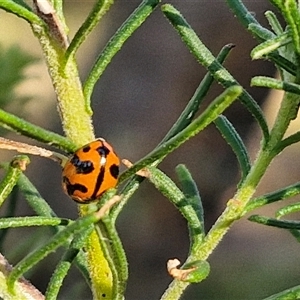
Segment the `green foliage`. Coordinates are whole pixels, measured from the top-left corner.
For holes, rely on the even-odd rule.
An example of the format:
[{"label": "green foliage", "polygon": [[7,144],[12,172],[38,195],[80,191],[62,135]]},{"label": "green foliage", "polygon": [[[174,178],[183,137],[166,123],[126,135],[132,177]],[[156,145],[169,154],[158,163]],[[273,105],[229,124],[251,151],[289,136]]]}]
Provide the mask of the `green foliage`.
[{"label": "green foliage", "polygon": [[[0,98],[1,106],[4,106],[11,102],[11,99],[15,99],[15,101],[19,101],[23,99],[16,99],[16,95],[14,93],[14,87],[25,79],[25,75],[23,73],[25,68],[31,64],[37,61],[37,59],[30,55],[24,52],[17,46],[13,46],[6,50],[0,45],[0,91],[1,89]],[[24,97],[23,100],[27,98]]]},{"label": "green foliage", "polygon": [[[119,176],[119,183],[126,183],[119,190],[113,189],[106,192],[97,204],[79,205],[79,218],[73,221],[58,217],[36,188],[23,173],[29,161],[27,157],[17,155],[11,163],[2,162],[1,166],[6,172],[0,184],[0,207],[17,186],[36,216],[14,217],[3,217],[0,221],[0,228],[51,226],[53,234],[52,238],[26,256],[8,272],[0,271],[0,297],[5,299],[26,298],[26,293],[20,286],[20,278],[42,260],[60,247],[64,247],[64,254],[55,269],[46,291],[46,299],[56,299],[72,264],[76,264],[91,287],[94,299],[123,299],[128,278],[128,269],[126,255],[116,228],[116,221],[123,208],[146,178],[153,186],[173,204],[186,220],[190,236],[190,249],[186,260],[178,271],[179,276],[170,274],[175,277],[160,299],[178,300],[189,285],[203,281],[210,273],[209,257],[234,223],[256,208],[293,197],[300,193],[300,183],[296,183],[265,195],[253,197],[258,185],[276,156],[289,146],[300,141],[300,131],[286,137],[287,130],[292,120],[296,118],[300,104],[300,17],[296,0],[272,1],[287,24],[283,28],[274,12],[269,11],[265,14],[271,29],[263,27],[239,0],[226,0],[229,6],[240,21],[259,43],[251,52],[252,59],[267,59],[276,66],[282,78],[278,79],[261,76],[252,77],[251,85],[282,90],[284,94],[274,125],[269,127],[263,112],[256,101],[239,83],[223,65],[233,46],[226,45],[216,58],[204,44],[185,18],[173,5],[166,3],[160,6],[161,12],[169,22],[196,60],[207,69],[207,73],[177,120],[156,148]],[[47,63],[61,114],[61,121],[65,137],[48,131],[1,109],[0,114],[0,125],[4,128],[71,153],[78,147],[94,139],[94,134],[91,117],[92,113],[91,96],[96,83],[118,51],[159,5],[159,0],[144,0],[132,13],[99,54],[84,83],[81,82],[75,57],[78,50],[113,4],[112,0],[98,0],[69,44],[67,36],[68,31],[61,0],[54,0],[50,2],[34,1],[31,8],[24,1],[1,0],[0,8],[26,20],[30,25],[34,34],[39,41]],[[180,186],[159,169],[159,164],[172,152],[206,128],[209,124],[214,124],[236,156],[240,169],[241,177],[237,185],[235,194],[228,201],[225,209],[208,232],[204,230],[205,216],[199,190],[189,170],[182,164],[176,168]],[[12,99],[19,101],[14,94],[14,86],[24,79],[23,68],[36,60],[21,53],[18,48],[10,48],[5,52],[0,48],[0,101],[3,108]],[[260,147],[254,161],[250,160],[247,147],[232,123],[222,114],[235,101],[240,101],[254,118],[262,133]],[[250,221],[287,230],[300,242],[300,222],[281,218],[300,210],[300,203],[285,205],[277,211],[275,217],[253,215],[249,217]],[[224,86],[224,91],[203,108],[203,102],[214,80]],[[267,299],[297,299],[299,295],[299,286],[272,296]]]}]

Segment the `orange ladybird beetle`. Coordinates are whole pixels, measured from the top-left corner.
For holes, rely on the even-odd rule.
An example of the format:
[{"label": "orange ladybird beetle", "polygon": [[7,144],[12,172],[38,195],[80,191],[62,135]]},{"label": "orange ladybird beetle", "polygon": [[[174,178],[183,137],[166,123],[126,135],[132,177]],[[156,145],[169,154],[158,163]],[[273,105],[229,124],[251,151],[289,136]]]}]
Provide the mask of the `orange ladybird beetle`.
[{"label": "orange ladybird beetle", "polygon": [[110,145],[104,140],[104,139],[100,138],[94,141],[93,141],[79,149],[78,149],[66,163],[63,169],[63,187],[66,193],[75,201],[81,203],[88,203],[96,199],[107,190],[116,186],[118,180],[120,160]]}]

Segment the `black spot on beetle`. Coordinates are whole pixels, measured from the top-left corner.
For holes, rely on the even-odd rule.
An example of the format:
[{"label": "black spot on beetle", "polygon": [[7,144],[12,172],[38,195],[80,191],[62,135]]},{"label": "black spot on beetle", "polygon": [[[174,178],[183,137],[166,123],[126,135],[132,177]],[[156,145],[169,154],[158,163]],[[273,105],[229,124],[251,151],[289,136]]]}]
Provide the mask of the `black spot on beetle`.
[{"label": "black spot on beetle", "polygon": [[103,157],[107,157],[107,155],[108,155],[110,151],[107,147],[103,146],[102,146],[100,147],[99,147],[96,149],[102,158]]},{"label": "black spot on beetle", "polygon": [[64,181],[65,185],[68,195],[72,196],[75,192],[75,191],[79,191],[83,193],[86,193],[88,191],[87,187],[81,184],[75,183],[77,184],[71,184],[69,180],[65,175],[63,178],[63,183]]},{"label": "black spot on beetle", "polygon": [[110,169],[110,174],[116,179],[118,178],[119,172],[119,166],[115,164],[114,164],[110,166],[109,171]]},{"label": "black spot on beetle", "polygon": [[96,183],[93,194],[91,198],[91,199],[95,199],[99,196],[101,196],[98,193],[103,182],[104,178],[105,168],[102,166],[100,169],[100,171],[98,175]]},{"label": "black spot on beetle", "polygon": [[86,161],[81,161],[77,155],[74,155],[70,161],[71,164],[76,168],[76,172],[79,174],[87,174],[91,173],[94,169],[94,166],[92,162],[88,160]]},{"label": "black spot on beetle", "polygon": [[90,151],[91,148],[88,144],[86,147],[85,145],[82,149],[82,151],[86,153]]}]

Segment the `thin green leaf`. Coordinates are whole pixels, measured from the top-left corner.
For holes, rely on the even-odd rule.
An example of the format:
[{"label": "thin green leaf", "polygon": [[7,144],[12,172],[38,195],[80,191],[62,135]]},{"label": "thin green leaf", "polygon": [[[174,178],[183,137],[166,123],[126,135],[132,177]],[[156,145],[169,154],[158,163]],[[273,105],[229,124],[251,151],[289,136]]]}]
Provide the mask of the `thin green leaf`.
[{"label": "thin green leaf", "polygon": [[300,286],[295,286],[295,287],[285,290],[281,292],[268,297],[263,300],[299,300],[300,298]]},{"label": "thin green leaf", "polygon": [[[40,216],[49,217],[56,217],[56,215],[52,210],[48,203],[44,200],[35,187],[23,173],[21,173],[18,180],[17,185],[20,190],[24,195],[30,207]],[[0,167],[4,169],[4,170],[8,170],[8,164],[0,164]]]},{"label": "thin green leaf", "polygon": [[263,41],[267,41],[271,39],[271,40],[277,37],[276,36],[276,35],[268,29],[267,29],[259,24],[260,23],[250,23],[247,28],[258,40]]},{"label": "thin green leaf", "polygon": [[56,215],[51,208],[47,202],[42,197],[38,191],[35,187],[24,174],[21,174],[19,179],[18,182],[18,186],[20,190],[24,195],[26,200],[29,205],[39,216],[52,217],[56,217]]},{"label": "thin green leaf", "polygon": [[22,6],[30,11],[32,11],[32,9],[27,3],[22,0],[13,0],[14,2]]},{"label": "thin green leaf", "polygon": [[31,253],[17,264],[13,269],[9,275],[7,280],[7,284],[11,290],[13,289],[14,283],[25,273],[44,258],[64,244],[68,243],[69,238],[76,233],[79,234],[80,231],[84,232],[88,227],[99,220],[98,214],[94,213],[78,219],[57,233],[44,245],[32,253]]},{"label": "thin green leaf", "polygon": [[53,217],[49,218],[50,217],[34,216],[30,216],[26,217],[17,217],[1,218],[0,221],[0,229],[8,228],[21,227],[42,226],[57,226],[59,225],[64,226],[69,224],[71,220],[57,218]]},{"label": "thin green leaf", "polygon": [[256,76],[251,79],[251,86],[258,86],[263,87],[280,90],[284,90],[284,91],[300,95],[300,85],[293,83],[291,83],[273,78],[264,76]]},{"label": "thin green leaf", "polygon": [[[196,244],[200,245],[204,237],[203,216],[200,211],[200,204],[197,205],[197,212],[195,209],[195,204],[196,199],[192,199],[190,194],[188,199],[185,196],[172,180],[165,174],[157,168],[148,166],[147,169],[149,172],[149,176],[147,177],[161,193],[169,199],[181,213],[187,221],[192,245]],[[192,203],[188,202],[188,200],[192,200]],[[191,190],[189,187],[189,193]]]},{"label": "thin green leaf", "polygon": [[71,243],[61,260],[56,267],[52,275],[45,294],[45,298],[48,300],[56,300],[60,289],[67,274],[73,262],[76,258],[80,250],[82,249],[86,242],[87,237],[89,236],[94,228],[91,225],[86,231],[76,236]]},{"label": "thin green leaf", "polygon": [[233,151],[236,155],[241,169],[242,175],[242,180],[246,177],[250,170],[251,166],[250,159],[246,148],[241,138],[231,123],[225,116],[221,115],[214,122],[216,126],[228,144],[229,144]]},{"label": "thin green leaf", "polygon": [[283,32],[284,31],[280,23],[275,14],[271,11],[267,11],[266,10],[265,15],[272,29],[276,35],[281,35]]},{"label": "thin green leaf", "polygon": [[197,186],[188,169],[183,165],[181,164],[176,167],[176,171],[181,187],[183,193],[187,203],[192,206],[192,207],[197,215],[201,225],[200,231],[204,238],[205,233],[204,222],[204,212],[201,198]]},{"label": "thin green leaf", "polygon": [[85,280],[88,286],[92,289],[92,285],[89,271],[88,266],[88,262],[86,254],[84,251],[80,251],[77,255],[75,259],[76,265],[78,269],[79,269]]},{"label": "thin green leaf", "polygon": [[184,265],[181,269],[182,270],[188,270],[192,271],[190,272],[185,276],[183,276],[182,281],[187,282],[194,283],[198,283],[202,281],[206,278],[207,278],[210,272],[210,266],[208,262],[203,260],[198,260],[196,261],[190,262]]},{"label": "thin green leaf", "polygon": [[299,202],[297,203],[290,204],[284,207],[277,210],[275,214],[275,217],[279,219],[280,218],[288,214],[295,213],[300,211],[300,204]]},{"label": "thin green leaf", "polygon": [[[208,72],[200,83],[196,90],[194,94],[181,114],[177,120],[169,131],[160,143],[161,144],[169,139],[181,131],[187,126],[191,123],[199,109],[199,108],[208,92],[214,80],[212,75]],[[232,44],[228,44],[223,47],[216,58],[218,62],[223,63],[231,50],[233,49],[234,45]]]},{"label": "thin green leaf", "polygon": [[50,300],[56,300],[58,296],[61,287],[63,283],[63,281],[67,275],[69,270],[70,270],[72,263],[72,262],[78,254],[78,250],[74,250],[73,248],[67,251],[69,258],[65,257],[59,262],[54,271],[52,275],[45,294],[45,299]]},{"label": "thin green leaf", "polygon": [[16,116],[5,111],[0,109],[0,126],[31,138],[47,144],[52,145],[64,150],[69,153],[73,153],[77,148],[73,142],[66,138],[60,135],[44,129],[43,128],[26,121]]},{"label": "thin green leaf", "polygon": [[257,20],[255,19],[253,14],[249,11],[247,9],[244,5],[242,1],[238,0],[226,0],[227,3],[233,12],[245,28],[248,28],[249,24],[254,23],[259,24]]},{"label": "thin green leaf", "polygon": [[266,41],[260,44],[253,49],[252,50],[250,54],[253,60],[258,59],[259,59],[266,55],[267,55],[281,47],[286,45],[290,43],[292,40],[290,36],[290,33],[284,33],[279,36],[274,37],[273,39],[269,39]]},{"label": "thin green leaf", "polygon": [[272,203],[278,201],[287,199],[297,195],[300,194],[300,184],[299,182],[295,184],[294,184],[265,195],[255,198],[249,202],[245,209],[245,210],[244,214],[253,210],[256,208]]},{"label": "thin green leaf", "polygon": [[90,12],[87,18],[76,33],[69,46],[67,50],[65,55],[65,59],[66,63],[70,57],[75,55],[77,50],[80,46],[87,38],[89,34],[97,25],[101,19],[106,13],[114,2],[114,0],[97,0],[93,8]]},{"label": "thin green leaf", "polygon": [[155,149],[129,169],[122,173],[119,179],[120,183],[144,167],[150,165],[154,162],[166,156],[167,154],[172,152],[189,139],[197,134],[216,119],[227,107],[241,95],[242,89],[240,86],[233,86],[225,90],[221,95],[220,95],[206,108],[204,112],[189,125],[187,127],[172,138],[159,146],[159,147]]},{"label": "thin green leaf", "polygon": [[256,215],[252,215],[247,219],[253,222],[259,223],[265,225],[275,227],[286,229],[295,229],[299,230],[300,228],[300,222],[298,221],[292,221],[280,220],[272,218]]},{"label": "thin green leaf", "polygon": [[86,102],[87,109],[91,112],[90,103],[91,95],[94,89],[95,85],[112,59],[119,51],[130,36],[144,23],[147,18],[153,11],[161,0],[144,0],[135,10],[122,25],[115,34],[110,40],[101,53],[98,57],[91,70],[84,84],[83,90]]},{"label": "thin green leaf", "polygon": [[300,17],[297,5],[298,5],[295,0],[284,0],[282,6],[282,10],[281,10],[286,21],[290,28],[294,46],[295,50],[298,55],[300,55]]},{"label": "thin green leaf", "polygon": [[[226,88],[235,85],[240,85],[234,78],[216,59],[205,45],[203,44],[194,31],[179,12],[173,6],[169,4],[162,5],[162,10],[165,15],[177,31],[186,45],[194,56],[195,56],[199,63],[203,65],[212,75],[216,80]],[[269,132],[267,124],[263,114],[259,106],[249,94],[246,90],[243,90],[241,95],[239,98],[240,100],[255,118],[260,126],[264,136],[265,142],[269,140]]]},{"label": "thin green leaf", "polygon": [[297,71],[297,67],[294,63],[275,52],[268,54],[268,58],[280,69],[282,69],[286,71],[291,74],[291,75],[296,76]]},{"label": "thin green leaf", "polygon": [[295,229],[291,229],[289,230],[290,232],[297,241],[299,244],[300,242],[300,231]]},{"label": "thin green leaf", "polygon": [[[5,212],[2,212],[3,216],[3,218],[6,217],[11,217],[16,215],[18,199],[19,188],[16,186],[15,187],[12,191],[9,201],[6,203],[8,204],[6,209]],[[2,249],[9,231],[9,228],[5,229],[2,229],[0,232],[0,249]]]},{"label": "thin green leaf", "polygon": [[287,147],[291,145],[299,142],[300,140],[300,132],[297,132],[293,134],[282,140],[278,145],[275,150],[277,154],[278,154],[284,150]]},{"label": "thin green leaf", "polygon": [[0,8],[8,12],[16,15],[24,19],[28,22],[33,25],[43,26],[43,22],[42,21],[38,16],[28,9],[29,8],[28,6],[20,5],[14,1],[10,0],[0,0]]},{"label": "thin green leaf", "polygon": [[[123,195],[122,200],[117,204],[119,205],[114,206],[111,211],[111,215],[110,216],[114,223],[116,220],[119,214],[122,210],[128,201],[133,195],[137,190],[142,182],[143,182],[145,178],[140,176],[135,175],[125,186],[121,191],[122,192],[119,193]],[[125,176],[124,179],[125,180],[126,180]]]},{"label": "thin green leaf", "polygon": [[0,205],[1,207],[7,197],[11,194],[12,190],[17,183],[22,171],[24,171],[26,167],[29,163],[30,161],[28,157],[24,155],[17,155],[12,161],[8,167],[7,173],[5,175],[0,184]]}]

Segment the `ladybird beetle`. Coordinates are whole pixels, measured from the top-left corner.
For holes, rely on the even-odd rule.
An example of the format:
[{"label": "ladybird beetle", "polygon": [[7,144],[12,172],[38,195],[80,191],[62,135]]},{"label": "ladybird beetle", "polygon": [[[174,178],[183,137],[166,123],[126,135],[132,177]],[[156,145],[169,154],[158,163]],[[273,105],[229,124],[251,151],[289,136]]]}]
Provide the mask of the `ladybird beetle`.
[{"label": "ladybird beetle", "polygon": [[88,203],[96,199],[107,190],[116,186],[118,178],[120,161],[113,149],[104,139],[100,138],[95,140],[77,150],[67,162],[64,167],[62,177],[63,175],[63,189],[74,201],[81,203]]}]

